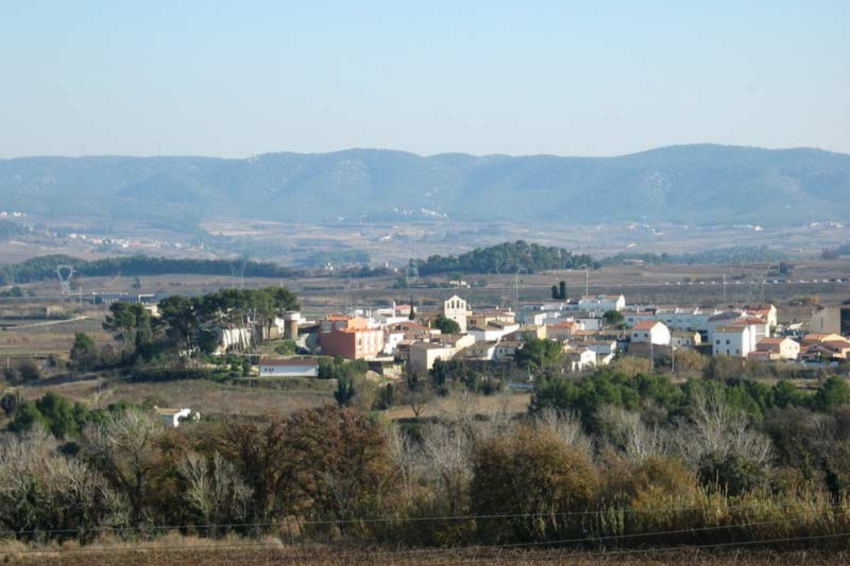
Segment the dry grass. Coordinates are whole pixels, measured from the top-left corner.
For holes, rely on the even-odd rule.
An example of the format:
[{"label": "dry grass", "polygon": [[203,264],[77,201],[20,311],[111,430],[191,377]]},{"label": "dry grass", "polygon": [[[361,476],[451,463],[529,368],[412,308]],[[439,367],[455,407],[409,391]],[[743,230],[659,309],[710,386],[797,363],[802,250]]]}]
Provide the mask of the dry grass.
[{"label": "dry grass", "polygon": [[224,384],[201,380],[189,380],[155,383],[108,382],[102,379],[47,386],[36,384],[20,387],[21,396],[27,399],[36,399],[51,391],[93,408],[106,406],[112,403],[125,402],[141,403],[148,399],[159,406],[190,407],[203,415],[216,414],[232,414],[259,415],[271,412],[288,414],[300,409],[317,407],[334,401],[330,391],[311,390],[307,391],[274,389]]},{"label": "dry grass", "polygon": [[[527,393],[502,392],[498,394],[486,396],[482,395],[451,395],[447,397],[436,397],[427,404],[420,414],[420,418],[437,417],[447,414],[455,415],[461,412],[469,414],[489,414],[500,413],[512,415],[526,413],[531,395]],[[390,420],[409,419],[414,418],[414,412],[410,406],[398,406],[390,409],[385,413]]]}]

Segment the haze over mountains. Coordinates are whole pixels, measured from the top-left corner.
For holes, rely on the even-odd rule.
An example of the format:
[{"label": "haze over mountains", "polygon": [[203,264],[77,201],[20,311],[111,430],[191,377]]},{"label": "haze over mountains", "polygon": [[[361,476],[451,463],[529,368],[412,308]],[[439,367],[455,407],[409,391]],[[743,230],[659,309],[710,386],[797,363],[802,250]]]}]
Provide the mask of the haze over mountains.
[{"label": "haze over mountains", "polygon": [[626,156],[605,158],[444,154],[426,157],[398,151],[356,149],[324,154],[273,153],[245,159],[190,157],[37,157],[0,160],[0,207],[55,217],[132,219],[192,224],[207,218],[243,218],[320,223],[344,220],[397,221],[406,218],[444,218],[456,220],[595,224],[610,221],[672,222],[703,225],[743,223],[779,226],[850,218],[850,156],[813,149],[771,150],[733,146],[691,145],[666,147]]}]

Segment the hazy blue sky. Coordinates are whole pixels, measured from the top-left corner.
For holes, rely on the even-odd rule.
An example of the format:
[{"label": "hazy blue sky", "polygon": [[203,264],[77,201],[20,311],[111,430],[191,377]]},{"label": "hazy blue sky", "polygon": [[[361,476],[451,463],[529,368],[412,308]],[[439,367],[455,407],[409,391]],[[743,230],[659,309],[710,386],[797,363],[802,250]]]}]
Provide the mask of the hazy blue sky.
[{"label": "hazy blue sky", "polygon": [[361,2],[313,0],[253,2],[0,0],[0,157],[42,154],[161,154],[241,156],[278,151],[321,152],[353,147],[397,148],[423,154],[446,152],[583,155],[615,155],[671,144],[707,142],[776,147],[811,146],[850,153],[850,4],[847,0],[769,1],[544,1],[452,0]]}]

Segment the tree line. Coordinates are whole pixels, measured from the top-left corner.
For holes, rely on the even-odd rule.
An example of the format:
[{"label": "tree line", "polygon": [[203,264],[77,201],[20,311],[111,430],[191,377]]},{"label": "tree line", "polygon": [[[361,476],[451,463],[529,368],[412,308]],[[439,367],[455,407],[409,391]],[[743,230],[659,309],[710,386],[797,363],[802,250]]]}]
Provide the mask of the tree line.
[{"label": "tree line", "polygon": [[[56,268],[60,265],[71,265],[78,274],[87,277],[97,277],[122,275],[127,276],[146,276],[170,274],[188,274],[230,276],[233,272],[233,261],[227,260],[172,259],[167,258],[142,256],[104,258],[96,260],[84,260],[67,255],[56,254],[35,257],[20,263],[3,266],[0,270],[0,285],[28,283],[56,278]],[[245,264],[245,274],[254,277],[287,278],[297,275],[300,271],[273,263],[252,261]]]},{"label": "tree line", "polygon": [[638,260],[648,264],[731,264],[743,262],[778,262],[786,259],[786,255],[779,251],[770,249],[766,246],[755,247],[751,246],[735,246],[731,247],[676,254],[665,252],[660,254],[654,253],[644,253],[622,252],[601,260],[603,265],[616,265],[631,260]]},{"label": "tree line", "polygon": [[544,246],[534,243],[529,244],[521,239],[512,243],[508,242],[485,248],[477,248],[464,254],[447,256],[433,255],[424,260],[418,260],[418,268],[420,275],[430,275],[455,272],[480,274],[493,273],[515,273],[522,269],[531,272],[548,270],[573,269],[586,265],[591,268],[597,268],[600,264],[587,254],[574,254],[564,248],[552,246]]},{"label": "tree line", "polygon": [[[29,259],[25,261],[0,267],[0,286],[31,283],[56,278],[56,268],[61,265],[73,266],[76,275],[85,277],[126,276],[132,277],[179,274],[229,276],[233,275],[234,261],[224,259],[177,259],[144,256],[120,257],[86,260],[62,254],[52,254]],[[530,244],[520,241],[479,249],[457,256],[431,256],[424,260],[417,260],[420,274],[429,275],[454,272],[469,273],[514,273],[522,269],[532,272],[545,270],[572,269],[584,266],[598,268],[600,264],[586,254],[575,255],[563,248]],[[302,277],[311,273],[308,269],[284,266],[271,262],[250,261],[245,264],[244,275],[251,277],[283,278]],[[337,272],[339,276],[361,278],[392,275],[392,270],[383,267],[353,266]],[[315,255],[313,265],[323,265],[326,260],[343,258],[346,262],[368,262],[368,257],[357,251],[345,250]]]},{"label": "tree line", "polygon": [[574,384],[580,393],[559,395],[560,404],[543,402],[544,391],[552,392],[552,383],[540,384],[528,414],[515,417],[503,409],[483,409],[479,397],[452,388],[438,418],[397,425],[351,407],[332,405],[258,418],[225,417],[166,428],[149,408],[127,404],[93,411],[52,394],[20,405],[7,432],[0,434],[0,533],[23,540],[77,539],[86,544],[104,528],[132,539],[173,526],[204,536],[275,534],[290,540],[345,540],[399,546],[554,543],[603,548],[714,544],[771,540],[801,547],[810,536],[820,545],[850,528],[846,500],[850,477],[850,389],[838,378],[827,379],[813,394],[797,391],[784,384],[773,385],[696,380],[678,386],[665,377],[646,375],[628,377],[605,370]]}]

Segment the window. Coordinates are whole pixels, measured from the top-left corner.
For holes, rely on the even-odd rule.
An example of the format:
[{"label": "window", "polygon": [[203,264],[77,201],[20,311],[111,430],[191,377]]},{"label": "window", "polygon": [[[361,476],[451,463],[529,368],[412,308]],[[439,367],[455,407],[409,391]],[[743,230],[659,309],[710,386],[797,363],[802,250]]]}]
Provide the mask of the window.
[{"label": "window", "polygon": [[726,345],[729,345],[730,344],[730,340],[727,339],[726,341]]},{"label": "window", "polygon": [[735,350],[736,355],[740,355],[740,350],[738,349]]}]

